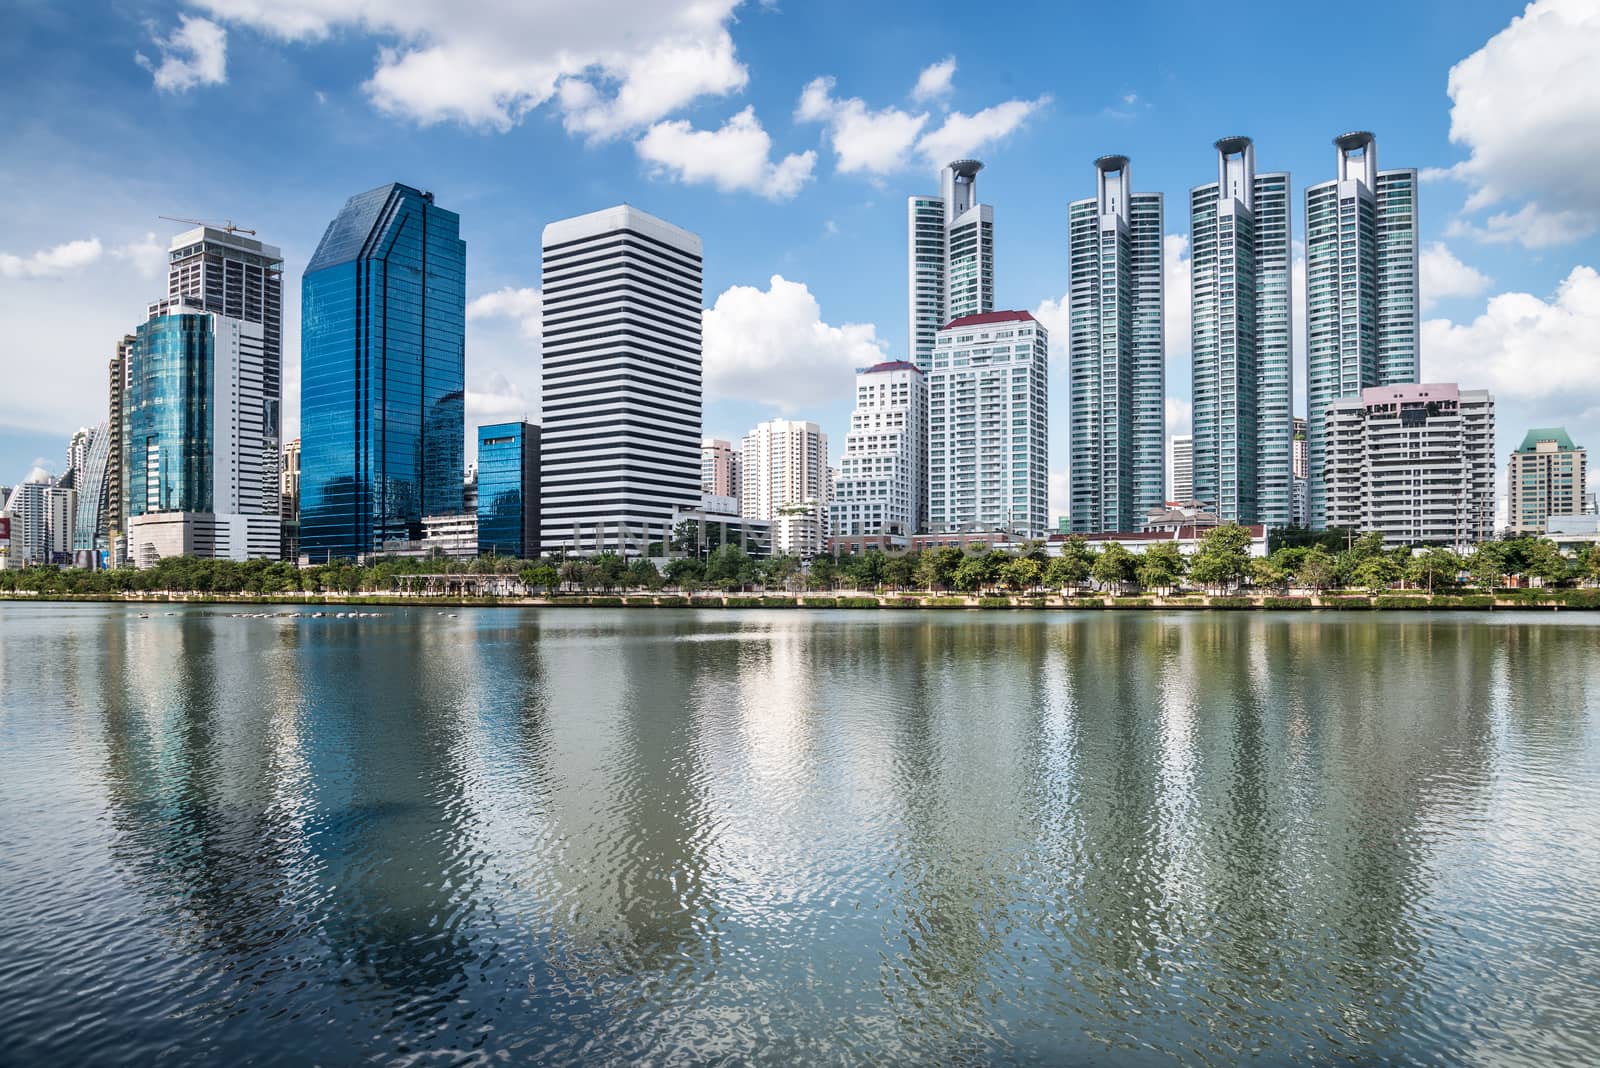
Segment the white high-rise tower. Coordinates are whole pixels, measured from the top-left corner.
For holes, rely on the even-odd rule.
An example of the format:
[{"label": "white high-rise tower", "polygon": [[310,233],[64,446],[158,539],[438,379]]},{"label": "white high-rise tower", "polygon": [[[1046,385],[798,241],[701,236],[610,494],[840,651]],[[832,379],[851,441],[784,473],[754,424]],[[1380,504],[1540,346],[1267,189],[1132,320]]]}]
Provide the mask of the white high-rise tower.
[{"label": "white high-rise tower", "polygon": [[1214,507],[1222,520],[1284,528],[1292,519],[1291,433],[1292,403],[1289,176],[1286,172],[1256,173],[1254,145],[1248,137],[1231,137],[1216,141],[1218,180],[1195,188],[1190,193],[1191,237],[1193,452],[1193,497]]},{"label": "white high-rise tower", "polygon": [[1163,505],[1165,498],[1165,389],[1164,384],[1163,195],[1132,192],[1129,159],[1115,154],[1095,160],[1097,195],[1069,205],[1070,314],[1069,377],[1071,392],[1070,429],[1070,528],[1080,533],[1141,530],[1146,513]]},{"label": "white high-rise tower", "polygon": [[937,331],[952,319],[994,310],[994,228],[993,207],[976,202],[976,175],[984,166],[978,160],[957,160],[941,171],[941,194],[908,197],[908,340],[912,362],[927,371]]},{"label": "white high-rise tower", "polygon": [[1336,137],[1337,178],[1306,188],[1307,376],[1310,525],[1318,530],[1329,522],[1325,492],[1326,411],[1334,401],[1359,397],[1365,388],[1418,383],[1420,322],[1417,211],[1418,173],[1415,169],[1379,170],[1375,136],[1361,130]]},{"label": "white high-rise tower", "polygon": [[702,387],[702,245],[698,236],[634,208],[624,205],[549,224],[543,231],[542,482],[541,542],[546,551],[643,553],[668,539],[677,509],[698,507],[701,500]]}]

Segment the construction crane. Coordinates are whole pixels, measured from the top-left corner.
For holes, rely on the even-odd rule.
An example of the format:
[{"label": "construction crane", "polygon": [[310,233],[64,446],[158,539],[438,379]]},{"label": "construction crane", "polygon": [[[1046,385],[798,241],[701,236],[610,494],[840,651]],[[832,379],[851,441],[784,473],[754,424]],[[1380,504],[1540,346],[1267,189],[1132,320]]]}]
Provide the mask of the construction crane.
[{"label": "construction crane", "polygon": [[221,223],[210,222],[203,220],[166,216],[158,216],[164,220],[171,221],[223,230],[230,234],[240,233],[252,236],[256,236],[256,230],[236,226],[231,219]]}]

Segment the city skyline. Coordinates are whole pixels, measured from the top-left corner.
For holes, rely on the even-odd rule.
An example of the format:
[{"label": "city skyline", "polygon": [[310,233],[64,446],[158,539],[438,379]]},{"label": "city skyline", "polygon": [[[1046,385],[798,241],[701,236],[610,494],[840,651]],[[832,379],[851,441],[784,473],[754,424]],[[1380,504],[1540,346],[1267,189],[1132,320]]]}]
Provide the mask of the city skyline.
[{"label": "city skyline", "polygon": [[[77,379],[104,381],[104,353],[136,323],[152,291],[136,249],[167,244],[159,214],[236,215],[286,250],[286,316],[296,318],[298,276],[320,224],[348,192],[394,176],[453,197],[474,254],[468,281],[467,425],[538,415],[537,342],[523,333],[537,302],[536,227],[564,214],[631,199],[707,238],[706,435],[735,439],[764,417],[810,417],[842,441],[854,367],[904,355],[904,197],[933,190],[938,168],[968,152],[985,160],[983,201],[996,209],[997,304],[1034,310],[1052,328],[1052,391],[1063,385],[1064,213],[1090,158],[1117,149],[1136,160],[1139,187],[1167,195],[1167,435],[1185,430],[1190,366],[1172,270],[1184,263],[1186,221],[1174,204],[1213,169],[1211,141],[1237,130],[1270,147],[1270,167],[1295,174],[1291,202],[1328,171],[1328,138],[1360,125],[1378,132],[1386,161],[1423,167],[1421,235],[1425,316],[1422,377],[1491,388],[1498,399],[1502,462],[1526,426],[1562,423],[1580,440],[1595,439],[1594,395],[1505,370],[1513,355],[1583,345],[1595,313],[1587,305],[1596,244],[1576,215],[1557,233],[1526,208],[1577,211],[1551,191],[1561,160],[1484,194],[1487,207],[1465,210],[1467,198],[1491,183],[1429,174],[1492,156],[1486,131],[1449,145],[1452,99],[1444,92],[1450,65],[1460,63],[1455,105],[1458,123],[1467,119],[1488,57],[1517,58],[1524,43],[1566,17],[1566,37],[1581,37],[1558,4],[1508,28],[1518,4],[1452,6],[1448,26],[1437,12],[1405,11],[1422,52],[1384,88],[1349,79],[1294,112],[1244,102],[1232,91],[1190,106],[1134,63],[1121,96],[1067,76],[1024,74],[1004,83],[994,37],[941,35],[935,24],[865,72],[832,50],[782,70],[774,67],[774,37],[815,32],[807,17],[741,7],[738,21],[719,24],[751,80],[745,91],[694,97],[691,134],[710,130],[749,103],[774,146],[762,187],[720,189],[649,161],[677,118],[649,122],[643,137],[588,143],[531,117],[500,127],[384,110],[362,85],[371,65],[303,39],[280,43],[243,18],[231,22],[200,7],[169,10],[159,36],[170,42],[182,16],[209,18],[228,32],[225,81],[159,88],[123,46],[163,60],[144,26],[110,23],[81,50],[104,49],[106,73],[72,92],[91,94],[110,77],[165,129],[232,112],[252,71],[269,62],[293,64],[295,84],[317,83],[291,111],[318,118],[336,104],[344,131],[412,130],[414,137],[374,143],[358,167],[336,162],[308,189],[251,185],[230,162],[218,176],[167,170],[135,153],[127,163],[128,191],[84,216],[52,210],[45,179],[81,157],[92,139],[44,164],[33,127],[19,132],[11,161],[22,182],[0,292],[17,301],[94,298],[52,337],[59,374],[18,384],[19,409],[0,414],[0,457],[8,457],[7,481],[20,480],[39,457],[59,469],[62,435],[105,418]],[[852,153],[849,124],[859,105],[872,117],[894,108],[945,136],[874,168]],[[588,177],[507,213],[492,194],[531,139],[543,145],[557,171]],[[958,146],[948,120],[1016,102],[1026,116],[1003,136]],[[285,424],[298,410],[298,323],[285,322]],[[1065,483],[1066,409],[1059,392],[1051,427],[1053,483]],[[814,150],[812,174],[784,200],[779,165]],[[766,386],[799,360],[818,369],[789,396]],[[52,26],[28,13],[21,38],[52,55]],[[68,266],[88,249],[40,259],[34,254],[94,238],[100,250],[89,263]],[[1532,314],[1513,322],[1493,293],[1524,293]],[[802,342],[780,344],[761,331],[796,322]],[[1543,242],[1538,248],[1476,240],[1473,233]],[[96,321],[106,325],[91,348],[74,336]],[[1062,485],[1052,485],[1050,518],[1066,512]],[[1169,12],[1159,32],[1179,35],[1184,16]],[[1301,377],[1302,318],[1296,315],[1296,377]],[[282,125],[266,129],[265,144],[282,145]],[[1181,66],[1172,73],[1180,84],[1201,76]]]}]

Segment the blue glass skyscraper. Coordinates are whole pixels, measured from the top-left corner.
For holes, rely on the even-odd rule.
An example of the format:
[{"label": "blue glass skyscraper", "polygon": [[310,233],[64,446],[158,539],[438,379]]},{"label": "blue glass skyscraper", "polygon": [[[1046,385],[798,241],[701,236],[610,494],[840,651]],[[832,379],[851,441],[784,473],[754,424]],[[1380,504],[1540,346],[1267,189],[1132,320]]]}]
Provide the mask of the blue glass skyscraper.
[{"label": "blue glass skyscraper", "polygon": [[301,554],[315,561],[358,557],[380,551],[385,541],[420,539],[422,516],[459,513],[463,508],[465,247],[459,236],[459,215],[436,206],[432,195],[396,182],[350,198],[325,233],[302,278]]},{"label": "blue glass skyscraper", "polygon": [[509,556],[525,559],[537,557],[540,552],[540,426],[523,422],[482,425],[478,429],[478,486],[477,509],[479,554]]}]

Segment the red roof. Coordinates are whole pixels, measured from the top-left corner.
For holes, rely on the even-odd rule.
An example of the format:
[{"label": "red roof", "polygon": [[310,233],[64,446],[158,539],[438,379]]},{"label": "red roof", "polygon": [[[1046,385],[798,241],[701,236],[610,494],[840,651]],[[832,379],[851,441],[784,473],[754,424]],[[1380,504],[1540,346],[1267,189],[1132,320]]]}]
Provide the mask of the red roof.
[{"label": "red roof", "polygon": [[858,369],[858,373],[863,374],[901,370],[921,371],[914,363],[902,360],[890,360],[867,367]]},{"label": "red roof", "polygon": [[999,311],[956,318],[940,329],[949,329],[957,327],[968,327],[989,324],[1018,321],[1035,321],[1033,316],[1028,311]]}]

